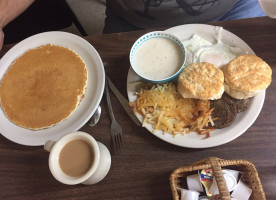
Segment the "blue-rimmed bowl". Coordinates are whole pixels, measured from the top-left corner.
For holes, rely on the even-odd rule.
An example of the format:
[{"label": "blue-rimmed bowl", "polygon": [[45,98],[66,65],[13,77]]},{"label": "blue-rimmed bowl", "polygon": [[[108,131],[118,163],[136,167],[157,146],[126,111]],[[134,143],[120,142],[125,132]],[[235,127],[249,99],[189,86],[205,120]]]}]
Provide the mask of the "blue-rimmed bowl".
[{"label": "blue-rimmed bowl", "polygon": [[[162,31],[153,31],[155,32],[150,32],[140,37],[133,45],[131,49],[129,59],[130,59],[130,63],[132,68],[138,76],[142,78],[143,80],[154,83],[163,83],[168,82],[172,80],[177,77],[184,67],[186,54],[185,56],[185,49],[181,41],[175,36],[169,33]],[[141,46],[155,38],[165,38],[170,40],[177,45],[174,46],[178,47],[181,53],[179,55],[180,63],[174,74],[170,73],[167,77],[159,79],[144,76],[140,74],[138,69],[137,71],[137,67],[135,64],[135,57],[137,52]],[[159,49],[156,50],[161,52],[161,51],[165,49],[163,48]],[[148,66],[149,69],[152,66]],[[155,72],[158,73],[158,70]]]}]

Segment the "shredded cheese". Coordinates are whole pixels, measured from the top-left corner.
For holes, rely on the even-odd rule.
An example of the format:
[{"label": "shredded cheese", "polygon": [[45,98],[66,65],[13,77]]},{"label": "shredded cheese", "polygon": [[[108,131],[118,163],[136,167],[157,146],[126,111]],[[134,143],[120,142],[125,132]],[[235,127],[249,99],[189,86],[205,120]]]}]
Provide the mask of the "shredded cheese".
[{"label": "shredded cheese", "polygon": [[207,128],[209,123],[213,124],[211,117],[210,101],[206,100],[186,99],[181,97],[178,93],[176,87],[173,83],[168,83],[164,84],[155,84],[150,87],[146,86],[141,89],[137,93],[137,98],[135,102],[131,102],[130,104],[133,108],[135,112],[137,112],[143,116],[143,121],[142,126],[145,126],[147,122],[152,125],[154,129],[154,131],[159,130],[163,131],[165,133],[170,133],[174,136],[178,134],[187,134],[192,131],[196,131],[200,134],[208,134],[212,128]]}]

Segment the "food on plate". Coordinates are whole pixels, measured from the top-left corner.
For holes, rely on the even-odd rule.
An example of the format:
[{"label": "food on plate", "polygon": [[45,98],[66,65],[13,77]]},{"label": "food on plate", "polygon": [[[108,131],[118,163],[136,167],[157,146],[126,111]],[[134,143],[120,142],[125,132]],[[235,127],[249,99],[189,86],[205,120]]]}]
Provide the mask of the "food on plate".
[{"label": "food on plate", "polygon": [[47,44],[27,51],[13,62],[1,80],[0,89],[0,98],[1,106],[7,118],[17,125],[33,130],[43,129],[57,124],[71,115],[78,105],[84,96],[87,82],[87,72],[85,64],[78,54],[65,47]]},{"label": "food on plate", "polygon": [[245,111],[248,107],[250,102],[250,99],[241,99],[241,100],[233,98],[226,93],[224,93],[220,99],[216,100],[210,101],[210,109],[212,109],[211,118],[212,116],[213,124],[210,126],[218,129],[227,127],[231,125],[235,120],[238,113]]},{"label": "food on plate", "polygon": [[229,99],[236,104],[237,108],[237,112],[239,113],[245,111],[249,106],[249,105],[251,98],[243,99],[236,99],[228,95],[227,94],[227,93],[222,94],[226,96],[227,96],[228,100]]},{"label": "food on plate", "polygon": [[[170,133],[174,136],[177,134],[184,134],[195,131],[208,137],[210,131],[227,127],[233,123],[239,113],[244,111],[250,106],[250,97],[255,96],[258,92],[267,88],[271,82],[271,68],[257,56],[249,55],[248,52],[238,47],[228,45],[221,41],[221,33],[223,29],[220,27],[215,27],[215,36],[212,43],[194,34],[190,39],[182,41],[185,48],[186,57],[185,60],[185,67],[179,75],[177,81],[177,85],[174,85],[175,80],[165,84],[158,84],[152,85],[149,89],[147,83],[139,90],[135,89],[137,97],[136,101],[130,103],[136,113],[142,115],[143,125],[152,124],[154,131],[160,130],[164,133]],[[160,73],[156,69],[154,73]],[[145,67],[150,67],[150,64]]]},{"label": "food on plate", "polygon": [[224,76],[222,71],[214,65],[210,63],[204,62],[199,63],[194,63],[184,68],[180,75],[179,75],[177,88],[180,95],[184,98],[191,98],[207,100],[207,99],[212,100],[221,98],[224,91]]},{"label": "food on plate", "polygon": [[189,65],[193,63],[202,62],[207,62],[211,63],[220,68],[222,67],[230,61],[240,55],[247,54],[247,53],[248,52],[243,50],[238,47],[233,47],[226,44],[221,41],[221,31],[224,30],[220,27],[216,27],[221,29],[217,29],[217,33],[214,38],[216,41],[214,44],[204,39],[197,35],[193,35],[190,39],[182,41],[183,45],[185,46],[186,54],[186,65]]},{"label": "food on plate", "polygon": [[211,114],[213,122],[212,127],[215,128],[224,128],[229,126],[235,121],[238,111],[238,107],[236,103],[229,98],[231,97],[224,93],[222,97],[220,99],[212,101],[210,101],[210,108],[214,110],[212,112]]},{"label": "food on plate", "polygon": [[130,105],[134,108],[134,112],[137,112],[142,115],[143,119],[142,127],[147,123],[152,125],[155,130],[160,130],[167,133],[171,133],[173,135],[182,134],[186,134],[192,131],[196,131],[200,134],[205,134],[209,132],[213,128],[205,128],[211,120],[211,110],[209,107],[209,100],[200,100],[188,98],[182,98],[177,91],[175,86],[171,81],[170,83],[162,84],[147,85],[143,88],[137,93],[137,100],[134,102],[130,102]]},{"label": "food on plate", "polygon": [[239,99],[244,99],[252,97],[258,94],[259,92],[264,90],[270,85],[272,77],[272,71],[270,67],[267,63],[257,56],[248,54],[246,55],[238,56],[238,57],[229,62],[229,64],[224,67],[225,85],[225,92],[234,98]]}]

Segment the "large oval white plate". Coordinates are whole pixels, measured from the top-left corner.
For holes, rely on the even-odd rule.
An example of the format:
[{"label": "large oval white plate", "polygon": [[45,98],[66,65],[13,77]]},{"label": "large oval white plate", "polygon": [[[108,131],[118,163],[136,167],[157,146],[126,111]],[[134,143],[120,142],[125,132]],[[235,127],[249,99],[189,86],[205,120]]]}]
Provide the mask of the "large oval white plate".
[{"label": "large oval white plate", "polygon": [[[265,97],[265,92],[261,92],[251,100],[249,107],[245,112],[239,113],[236,119],[232,125],[226,128],[216,130],[211,132],[211,137],[206,139],[202,136],[194,132],[183,136],[182,135],[178,135],[174,137],[170,134],[166,133],[165,134],[161,131],[157,131],[153,133],[153,129],[150,124],[146,124],[145,128],[153,134],[159,138],[167,142],[178,146],[192,148],[205,148],[212,147],[224,144],[229,142],[233,140],[243,134],[254,122],[258,116],[262,108]],[[193,34],[195,34],[213,43],[215,42],[215,38],[217,27],[209,25],[197,24],[191,24],[187,25],[183,25],[171,28],[165,31],[173,34],[178,37],[181,41],[189,39]],[[231,46],[237,46],[251,54],[254,54],[253,50],[241,39],[232,33],[226,30],[222,30],[221,40],[225,43]],[[129,101],[132,102],[136,100],[135,92],[137,88],[133,82],[141,80],[130,67],[128,74],[127,81],[127,89]],[[142,115],[136,114],[137,118],[142,122]]]},{"label": "large oval white plate", "polygon": [[45,141],[51,140],[55,141],[65,134],[79,130],[90,118],[98,106],[101,100],[103,94],[105,78],[104,73],[104,69],[101,58],[93,46],[89,42],[78,36],[70,33],[54,31],[55,32],[46,32],[29,37],[16,45],[7,52],[0,61],[0,79],[1,79],[12,62],[18,57],[23,54],[26,50],[38,47],[38,46],[46,44],[51,44],[63,46],[69,48],[78,54],[82,58],[86,65],[88,74],[88,81],[85,96],[75,111],[66,119],[60,123],[52,127],[45,129],[34,131],[20,127],[9,121],[0,107],[0,133],[8,139],[19,144],[33,146],[37,146],[44,145]]}]

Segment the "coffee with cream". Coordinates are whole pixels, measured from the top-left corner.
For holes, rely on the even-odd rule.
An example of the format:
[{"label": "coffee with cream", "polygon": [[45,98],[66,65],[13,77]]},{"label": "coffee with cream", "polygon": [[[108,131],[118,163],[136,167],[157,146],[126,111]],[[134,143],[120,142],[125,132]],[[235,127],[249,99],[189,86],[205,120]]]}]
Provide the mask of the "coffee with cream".
[{"label": "coffee with cream", "polygon": [[59,164],[62,171],[67,175],[73,177],[79,177],[87,173],[93,164],[94,160],[94,152],[90,144],[87,142],[81,139],[77,139],[69,142],[63,147],[59,155]]}]

